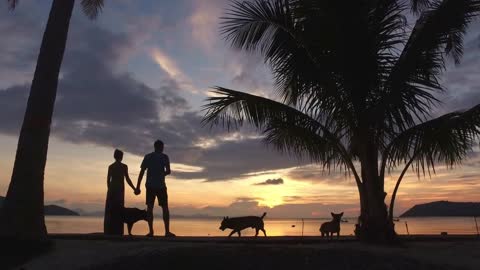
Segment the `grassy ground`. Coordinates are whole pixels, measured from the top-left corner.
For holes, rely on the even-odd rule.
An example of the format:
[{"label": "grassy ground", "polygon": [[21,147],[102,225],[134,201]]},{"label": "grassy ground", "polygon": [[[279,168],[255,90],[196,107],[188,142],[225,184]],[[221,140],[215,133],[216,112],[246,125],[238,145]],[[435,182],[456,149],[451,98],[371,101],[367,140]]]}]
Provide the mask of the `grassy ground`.
[{"label": "grassy ground", "polygon": [[351,240],[333,241],[308,241],[304,244],[296,238],[273,238],[256,241],[248,238],[230,241],[223,238],[180,238],[175,240],[132,238],[128,240],[115,238],[101,240],[100,238],[86,240],[61,238],[55,240],[55,246],[51,252],[40,256],[23,265],[23,269],[113,269],[117,270],[148,269],[220,269],[224,270],[272,269],[278,270],[285,269],[333,269],[337,270],[358,269],[390,269],[479,269],[480,263],[480,240],[453,240],[443,241],[439,239],[405,241],[404,247],[390,247],[366,245]]}]

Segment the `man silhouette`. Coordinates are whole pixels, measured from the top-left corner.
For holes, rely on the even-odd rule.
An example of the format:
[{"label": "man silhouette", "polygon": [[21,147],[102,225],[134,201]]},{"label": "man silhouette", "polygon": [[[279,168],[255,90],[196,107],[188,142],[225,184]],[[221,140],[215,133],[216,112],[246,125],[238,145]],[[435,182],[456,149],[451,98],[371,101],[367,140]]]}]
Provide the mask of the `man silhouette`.
[{"label": "man silhouette", "polygon": [[158,139],[154,144],[155,151],[145,156],[141,165],[141,170],[139,175],[135,193],[137,195],[141,194],[140,186],[145,170],[147,170],[146,185],[145,183],[146,191],[146,201],[148,217],[149,232],[147,236],[151,237],[154,235],[153,226],[153,210],[156,197],[159,205],[162,207],[164,224],[165,226],[165,237],[174,237],[175,235],[169,231],[169,214],[167,188],[165,181],[165,176],[171,174],[169,157],[163,153],[164,147],[164,143]]}]

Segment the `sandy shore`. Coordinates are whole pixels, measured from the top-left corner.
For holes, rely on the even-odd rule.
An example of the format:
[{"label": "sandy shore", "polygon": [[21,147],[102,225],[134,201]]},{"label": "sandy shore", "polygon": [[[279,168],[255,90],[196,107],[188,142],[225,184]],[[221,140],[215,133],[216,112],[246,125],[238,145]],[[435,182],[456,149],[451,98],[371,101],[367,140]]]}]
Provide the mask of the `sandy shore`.
[{"label": "sandy shore", "polygon": [[53,235],[55,243],[53,250],[30,261],[17,269],[113,269],[117,270],[124,269],[223,269],[332,269],[338,270],[351,269],[480,269],[480,240],[472,237],[443,239],[436,237],[427,237],[405,240],[403,247],[385,247],[361,244],[348,237],[337,241],[325,241],[315,237],[307,237],[303,239],[296,237],[283,237],[230,239],[219,237],[182,237],[175,239],[134,237],[130,238],[108,238],[92,235]]}]

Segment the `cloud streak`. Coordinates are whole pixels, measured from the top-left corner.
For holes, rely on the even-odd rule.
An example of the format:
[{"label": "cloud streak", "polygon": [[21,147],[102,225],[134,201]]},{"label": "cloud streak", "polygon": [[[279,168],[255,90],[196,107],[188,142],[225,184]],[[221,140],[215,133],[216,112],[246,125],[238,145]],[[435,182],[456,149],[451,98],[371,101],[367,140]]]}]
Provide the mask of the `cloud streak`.
[{"label": "cloud streak", "polygon": [[260,186],[273,185],[282,185],[284,184],[284,180],[281,178],[277,178],[279,179],[267,179],[266,181],[253,184],[254,185]]}]

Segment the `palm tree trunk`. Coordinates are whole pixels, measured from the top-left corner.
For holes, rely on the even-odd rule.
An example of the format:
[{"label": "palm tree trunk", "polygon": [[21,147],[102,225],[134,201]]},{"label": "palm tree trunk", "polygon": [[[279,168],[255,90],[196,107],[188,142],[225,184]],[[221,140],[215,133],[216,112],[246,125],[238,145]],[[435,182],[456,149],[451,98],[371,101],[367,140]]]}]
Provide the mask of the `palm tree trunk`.
[{"label": "palm tree trunk", "polygon": [[366,182],[365,196],[366,206],[363,210],[361,228],[361,239],[369,242],[384,243],[393,241],[396,235],[394,229],[393,224],[388,217],[387,207],[384,201],[385,199],[385,194],[383,190],[377,187],[377,183],[378,179],[370,178],[364,182]]},{"label": "palm tree trunk", "polygon": [[397,181],[392,194],[389,209],[389,220],[393,223],[394,212],[394,208],[396,196],[400,185],[402,181],[405,174],[412,163],[413,163],[415,155],[413,155],[413,156],[406,165],[402,171]]},{"label": "palm tree trunk", "polygon": [[67,40],[70,20],[74,6],[74,0],[54,0],[52,5],[42,43],[32,84],[22,127],[19,138],[12,177],[0,216],[0,234],[4,237],[10,237],[27,240],[44,239],[48,237],[44,218],[44,172],[46,163],[50,129],[56,96],[59,75]]},{"label": "palm tree trunk", "polygon": [[364,138],[360,156],[361,172],[363,183],[363,187],[361,196],[363,205],[361,207],[361,214],[359,219],[359,223],[356,229],[356,235],[362,240],[370,242],[384,243],[389,242],[395,239],[395,233],[393,225],[389,220],[388,217],[387,207],[385,203],[384,181],[378,174],[378,152],[375,147],[375,143],[366,139],[372,136],[367,134]]}]

